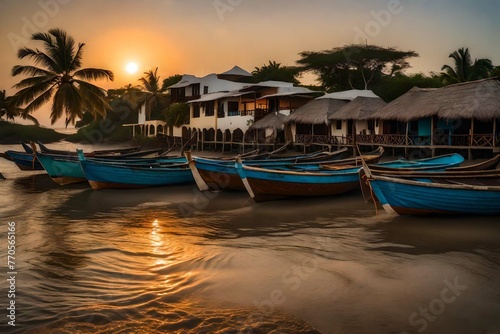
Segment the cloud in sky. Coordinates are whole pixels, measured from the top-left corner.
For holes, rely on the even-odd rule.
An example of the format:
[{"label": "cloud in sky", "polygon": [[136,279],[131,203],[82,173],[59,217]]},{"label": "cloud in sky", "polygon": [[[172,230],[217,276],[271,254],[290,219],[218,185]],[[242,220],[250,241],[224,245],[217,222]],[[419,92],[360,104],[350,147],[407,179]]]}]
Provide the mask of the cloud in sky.
[{"label": "cloud in sky", "polygon": [[[443,64],[449,63],[448,54],[462,46],[469,47],[474,58],[490,57],[494,64],[500,64],[500,49],[497,36],[500,26],[497,14],[500,7],[500,0],[370,0],[162,0],[0,0],[0,32],[0,75],[3,88],[13,93],[11,86],[19,79],[10,77],[10,70],[14,65],[24,62],[16,58],[16,51],[20,46],[41,47],[26,41],[31,30],[44,31],[56,27],[64,29],[78,41],[86,43],[83,66],[107,68],[115,72],[116,81],[99,83],[106,88],[119,87],[129,83],[136,84],[141,73],[158,66],[162,79],[175,74],[188,73],[198,75],[224,71],[237,64],[250,71],[272,59],[285,65],[294,65],[299,52],[323,50],[368,39],[368,43],[417,51],[421,57],[410,60],[413,72],[438,72]],[[125,67],[130,60],[139,63],[139,74],[126,74]]]}]

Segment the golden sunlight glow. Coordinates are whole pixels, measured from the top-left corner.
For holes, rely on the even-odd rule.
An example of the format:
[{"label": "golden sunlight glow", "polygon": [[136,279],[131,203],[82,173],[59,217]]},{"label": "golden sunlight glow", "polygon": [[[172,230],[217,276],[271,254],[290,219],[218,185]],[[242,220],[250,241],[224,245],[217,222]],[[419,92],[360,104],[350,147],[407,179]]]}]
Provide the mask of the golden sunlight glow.
[{"label": "golden sunlight glow", "polygon": [[137,72],[138,68],[138,65],[136,63],[132,62],[131,62],[126,65],[126,70],[129,74],[133,74]]}]

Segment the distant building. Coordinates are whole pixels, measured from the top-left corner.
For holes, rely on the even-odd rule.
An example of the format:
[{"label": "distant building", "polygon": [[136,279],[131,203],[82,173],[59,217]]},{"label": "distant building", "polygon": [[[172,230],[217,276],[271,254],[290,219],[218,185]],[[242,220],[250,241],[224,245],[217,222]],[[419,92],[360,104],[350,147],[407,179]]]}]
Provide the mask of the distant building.
[{"label": "distant building", "polygon": [[146,113],[146,106],[142,105],[138,112],[138,118],[137,123],[129,124],[123,124],[123,126],[132,128],[132,133],[134,137],[139,134],[148,137],[155,137],[160,134],[166,134],[166,122],[161,120],[147,120]]},{"label": "distant building", "polygon": [[194,140],[201,145],[221,143],[236,143],[252,141],[258,141],[253,131],[247,135],[247,131],[251,125],[271,112],[279,112],[286,115],[303,105],[319,94],[304,87],[295,87],[292,83],[273,81],[254,83],[245,83],[252,74],[236,66],[230,70],[220,74],[211,74],[201,78],[190,75],[184,75],[180,82],[169,87],[173,103],[178,102],[184,102],[190,104],[190,122],[180,128],[174,128],[172,135]]}]

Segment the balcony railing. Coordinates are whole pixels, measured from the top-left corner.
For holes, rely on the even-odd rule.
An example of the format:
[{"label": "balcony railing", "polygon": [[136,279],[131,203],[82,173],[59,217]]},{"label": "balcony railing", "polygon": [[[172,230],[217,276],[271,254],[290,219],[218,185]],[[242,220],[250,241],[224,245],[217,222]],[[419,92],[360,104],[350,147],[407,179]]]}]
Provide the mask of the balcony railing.
[{"label": "balcony railing", "polygon": [[[356,136],[356,142],[362,144],[367,144],[393,146],[441,146],[464,147],[496,147],[500,146],[500,136],[495,137],[491,134],[460,135],[438,134],[434,135],[432,142],[431,136],[408,136],[397,134],[382,134],[376,135],[360,134]],[[295,137],[295,143],[312,144],[354,145],[353,135],[339,136],[313,135],[307,134],[297,134]]]}]

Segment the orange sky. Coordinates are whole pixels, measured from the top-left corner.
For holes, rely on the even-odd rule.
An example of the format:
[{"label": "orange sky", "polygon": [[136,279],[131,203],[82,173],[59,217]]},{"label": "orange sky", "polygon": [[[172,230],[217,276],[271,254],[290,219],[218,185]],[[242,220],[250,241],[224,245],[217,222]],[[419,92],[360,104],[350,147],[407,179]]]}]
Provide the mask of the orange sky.
[{"label": "orange sky", "polygon": [[[294,65],[300,51],[316,51],[367,40],[371,44],[397,47],[404,50],[416,50],[421,56],[411,61],[411,72],[438,72],[443,64],[449,63],[448,54],[461,46],[469,46],[473,57],[488,57],[496,65],[500,64],[500,46],[497,35],[500,30],[500,22],[496,14],[500,8],[499,0],[418,0],[190,0],[0,0],[0,79],[0,89],[5,89],[12,95],[15,91],[10,87],[20,79],[9,76],[12,66],[27,62],[17,59],[16,52],[20,46],[41,47],[28,41],[30,32],[48,30],[55,27],[65,30],[79,42],[85,42],[83,66],[111,69],[115,74],[115,81],[98,83],[105,88],[117,88],[130,83],[135,84],[144,71],[158,67],[160,76],[164,79],[170,75],[188,73],[200,76],[229,69],[236,64],[250,71],[272,60],[288,65]],[[125,71],[126,64],[132,60],[140,66],[138,72],[132,76]],[[46,108],[34,114],[45,125],[49,125]],[[313,79],[308,75],[307,84]]]}]

